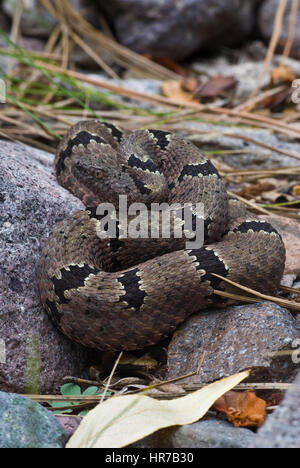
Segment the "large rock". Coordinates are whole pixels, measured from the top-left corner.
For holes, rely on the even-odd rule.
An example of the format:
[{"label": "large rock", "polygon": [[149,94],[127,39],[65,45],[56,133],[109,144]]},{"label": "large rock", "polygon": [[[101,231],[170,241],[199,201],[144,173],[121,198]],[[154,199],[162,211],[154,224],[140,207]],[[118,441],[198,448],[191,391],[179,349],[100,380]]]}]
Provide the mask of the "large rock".
[{"label": "large rock", "polygon": [[[269,41],[273,33],[275,15],[279,4],[281,0],[265,0],[260,10],[259,15],[259,24],[261,32],[264,38]],[[285,45],[288,37],[289,29],[289,19],[291,6],[293,0],[288,0],[286,9],[284,17],[283,26],[281,32],[280,43],[282,49]],[[300,58],[300,30],[299,26],[300,22],[300,9],[298,6],[298,12],[295,21],[296,26],[295,31],[294,41],[292,47],[292,52],[296,57]]]},{"label": "large rock", "polygon": [[298,374],[295,383],[287,393],[283,401],[279,407],[273,414],[268,416],[264,425],[259,429],[256,437],[251,444],[251,448],[300,448],[300,408],[299,404],[300,398],[300,374]]},{"label": "large rock", "polygon": [[190,55],[202,47],[215,48],[221,45],[232,45],[248,35],[252,29],[254,21],[254,8],[257,0],[182,0],[178,3],[171,0],[112,0],[105,2],[98,0],[99,6],[106,12],[114,26],[118,38],[122,44],[140,53],[149,53],[159,57],[167,57],[175,59],[182,59]]},{"label": "large rock", "polygon": [[63,448],[66,441],[67,437],[61,425],[51,413],[40,405],[28,399],[17,395],[0,392],[0,448]]},{"label": "large rock", "polygon": [[64,375],[81,375],[86,367],[87,361],[87,350],[72,343],[55,329],[41,306],[37,285],[36,270],[42,246],[55,223],[65,217],[68,212],[83,208],[81,202],[58,185],[52,172],[53,156],[35,149],[7,142],[1,140],[0,153],[0,322],[0,344],[7,349],[0,354],[0,389],[17,393],[34,392],[50,393],[58,390]]},{"label": "large rock", "polygon": [[298,322],[293,317],[290,312],[272,303],[265,302],[256,304],[237,306],[221,310],[214,310],[197,314],[189,318],[175,333],[170,343],[168,351],[168,368],[167,379],[183,376],[196,371],[198,365],[204,354],[204,360],[199,373],[180,381],[186,384],[201,384],[211,382],[247,369],[251,370],[251,381],[292,381],[300,366],[290,356],[279,352],[292,349],[299,344],[300,334]]}]

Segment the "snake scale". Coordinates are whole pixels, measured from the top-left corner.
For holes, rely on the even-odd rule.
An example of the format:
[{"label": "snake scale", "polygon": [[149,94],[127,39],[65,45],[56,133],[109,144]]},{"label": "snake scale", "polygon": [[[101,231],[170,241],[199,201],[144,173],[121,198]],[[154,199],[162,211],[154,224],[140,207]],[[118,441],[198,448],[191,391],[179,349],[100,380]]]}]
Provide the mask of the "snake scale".
[{"label": "snake scale", "polygon": [[[241,207],[240,203],[228,199],[224,183],[215,167],[193,143],[167,132],[156,130],[139,130],[124,135],[118,127],[95,120],[81,121],[71,128],[59,145],[55,161],[55,168],[59,183],[84,202],[86,209],[70,215],[56,225],[42,252],[38,273],[39,289],[44,308],[61,331],[71,339],[87,347],[113,351],[140,349],[156,343],[173,332],[189,315],[211,306],[224,307],[230,301],[214,294],[214,290],[238,292],[233,286],[215,276],[214,273],[266,294],[273,294],[279,286],[285,263],[285,250],[281,237],[268,222],[257,218]],[[139,202],[149,206],[153,203],[204,203],[204,220],[205,242],[201,248],[187,250],[184,239],[124,239],[117,233],[115,238],[101,240],[97,233],[101,219],[95,207],[102,202],[118,203],[119,195],[127,195],[128,203]]]}]

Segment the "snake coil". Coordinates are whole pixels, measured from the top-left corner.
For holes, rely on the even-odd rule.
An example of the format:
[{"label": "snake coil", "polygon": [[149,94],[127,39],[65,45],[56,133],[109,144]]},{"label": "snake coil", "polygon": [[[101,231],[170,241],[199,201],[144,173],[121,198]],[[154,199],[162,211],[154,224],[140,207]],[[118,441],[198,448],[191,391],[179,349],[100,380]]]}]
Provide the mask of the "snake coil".
[{"label": "snake coil", "polygon": [[[192,143],[169,133],[157,130],[134,131],[123,137],[121,130],[112,125],[89,119],[73,126],[59,145],[55,161],[55,168],[59,183],[84,202],[86,209],[70,215],[56,225],[42,253],[38,275],[40,294],[44,308],[61,331],[71,339],[88,347],[114,351],[139,349],[154,344],[168,335],[190,315],[212,305],[223,308],[229,301],[214,294],[214,290],[236,292],[235,288],[213,275],[217,274],[266,294],[273,294],[280,284],[285,262],[285,249],[280,235],[268,222],[257,218],[242,208],[239,203],[228,199],[224,183],[215,167]],[[105,239],[99,238],[98,233],[102,217],[98,215],[96,207],[104,201],[117,205],[120,195],[126,195],[129,203],[140,202],[149,207],[154,203],[204,203],[203,221],[205,238],[204,247],[189,250],[185,248],[185,239],[122,238],[117,215],[117,231],[115,238]]]}]

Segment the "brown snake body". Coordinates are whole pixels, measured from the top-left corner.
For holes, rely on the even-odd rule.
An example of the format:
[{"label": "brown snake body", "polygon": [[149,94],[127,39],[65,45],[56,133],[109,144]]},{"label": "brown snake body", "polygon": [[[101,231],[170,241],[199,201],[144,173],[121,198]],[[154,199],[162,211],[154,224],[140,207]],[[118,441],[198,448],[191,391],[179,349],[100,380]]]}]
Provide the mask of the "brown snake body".
[{"label": "brown snake body", "polygon": [[[214,289],[236,292],[234,288],[212,274],[215,273],[266,294],[273,294],[280,284],[285,262],[285,250],[281,237],[267,221],[258,220],[233,201],[228,201],[224,183],[212,163],[191,143],[166,132],[155,130],[136,131],[125,136],[114,126],[94,121],[85,121],[73,126],[58,147],[55,165],[58,181],[83,201],[88,208],[71,215],[56,225],[43,251],[39,267],[39,285],[42,302],[47,312],[60,330],[73,340],[89,347],[113,351],[143,348],[157,342],[171,333],[188,316],[211,305],[224,307],[228,302],[213,294]],[[123,239],[118,233],[114,239],[99,239],[98,232],[102,217],[98,215],[95,207],[102,202],[118,203],[120,195],[127,195],[129,204],[137,201],[148,205],[164,202],[177,204],[203,202],[205,207],[204,215],[205,245],[201,248],[189,250],[185,248],[185,239]]]}]

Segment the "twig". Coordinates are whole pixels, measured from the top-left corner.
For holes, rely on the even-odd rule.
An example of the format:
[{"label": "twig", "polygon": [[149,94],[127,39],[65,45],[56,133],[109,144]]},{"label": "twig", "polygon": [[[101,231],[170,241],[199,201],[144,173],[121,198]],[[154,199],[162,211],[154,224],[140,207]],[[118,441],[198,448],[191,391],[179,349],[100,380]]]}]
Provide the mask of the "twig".
[{"label": "twig", "polygon": [[[66,402],[82,402],[86,405],[87,404],[98,404],[102,396],[101,395],[87,396],[79,395],[81,396],[70,396],[48,395],[20,395],[40,403],[57,402],[57,401]],[[237,391],[252,390],[256,390],[267,391],[271,390],[286,391],[290,389],[293,385],[292,383],[270,382],[272,383],[257,383],[239,384],[233,389]],[[150,398],[159,399],[172,399],[184,396],[184,393],[166,393],[156,394],[154,393]],[[207,383],[203,384],[193,384],[183,385],[183,389],[185,390],[186,394],[196,391],[203,388],[209,384]],[[73,405],[72,409],[76,408]]]}]

